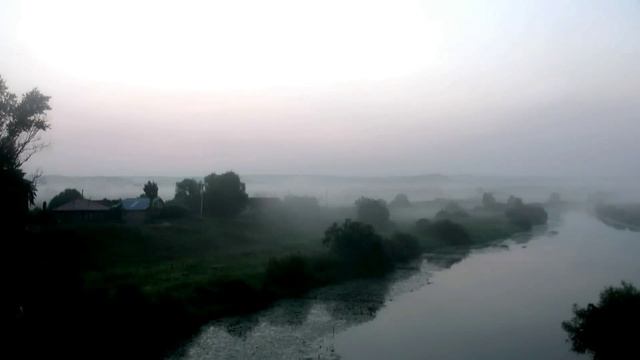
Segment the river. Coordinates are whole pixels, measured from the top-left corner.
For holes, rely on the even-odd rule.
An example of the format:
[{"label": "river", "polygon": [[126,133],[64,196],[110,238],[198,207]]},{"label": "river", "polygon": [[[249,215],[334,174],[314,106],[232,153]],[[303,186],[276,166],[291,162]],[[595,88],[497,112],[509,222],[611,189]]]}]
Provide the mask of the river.
[{"label": "river", "polygon": [[596,301],[599,293],[605,286],[618,284],[623,280],[640,285],[640,233],[609,227],[587,213],[574,211],[554,218],[546,229],[539,229],[530,236],[511,239],[498,244],[464,253],[440,255],[428,254],[415,266],[400,270],[383,280],[364,280],[313,291],[304,299],[282,301],[269,309],[253,315],[214,322],[206,327],[175,357],[185,359],[462,359],[587,359],[571,352],[560,323],[570,318],[572,305]]}]

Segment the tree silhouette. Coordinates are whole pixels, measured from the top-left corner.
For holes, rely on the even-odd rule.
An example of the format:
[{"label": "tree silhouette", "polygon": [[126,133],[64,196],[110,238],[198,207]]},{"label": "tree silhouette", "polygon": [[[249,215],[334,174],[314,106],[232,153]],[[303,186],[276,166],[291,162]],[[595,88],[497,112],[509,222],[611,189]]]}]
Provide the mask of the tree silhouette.
[{"label": "tree silhouette", "polygon": [[174,201],[178,204],[188,209],[193,212],[198,212],[198,214],[200,210],[201,198],[201,192],[202,184],[194,179],[186,178],[176,184]]},{"label": "tree silhouette", "polygon": [[207,215],[219,217],[232,217],[237,215],[244,210],[248,202],[248,196],[246,192],[245,185],[237,174],[233,172],[228,172],[221,174],[212,173],[204,178],[204,210]]},{"label": "tree silhouette", "polygon": [[574,304],[573,312],[574,316],[571,320],[563,322],[562,327],[567,332],[572,346],[572,350],[578,353],[587,353],[592,355],[593,359],[599,360],[640,358],[640,346],[638,346],[638,324],[640,324],[640,291],[631,284],[623,282],[620,287],[609,287],[601,292],[598,304],[588,304],[584,309]]},{"label": "tree silhouette", "polygon": [[83,198],[83,195],[77,190],[68,188],[53,197],[49,203],[49,208],[54,209],[71,201]]},{"label": "tree silhouette", "polygon": [[49,97],[43,95],[36,88],[19,97],[9,91],[4,80],[0,75],[0,185],[0,196],[3,200],[0,218],[10,228],[21,229],[25,223],[29,207],[34,203],[36,190],[35,181],[25,179],[25,174],[20,167],[44,145],[39,141],[39,134],[50,127],[45,114],[50,108],[48,104]]},{"label": "tree silhouette", "polygon": [[158,197],[158,187],[157,183],[150,181],[149,181],[143,186],[144,195],[148,198],[152,200]]},{"label": "tree silhouette", "polygon": [[50,127],[45,113],[50,109],[48,102],[50,97],[44,95],[36,88],[19,97],[8,91],[5,81],[0,76],[0,149],[3,159],[3,166],[10,166],[14,168],[19,168],[44,146],[40,141],[39,134]]}]

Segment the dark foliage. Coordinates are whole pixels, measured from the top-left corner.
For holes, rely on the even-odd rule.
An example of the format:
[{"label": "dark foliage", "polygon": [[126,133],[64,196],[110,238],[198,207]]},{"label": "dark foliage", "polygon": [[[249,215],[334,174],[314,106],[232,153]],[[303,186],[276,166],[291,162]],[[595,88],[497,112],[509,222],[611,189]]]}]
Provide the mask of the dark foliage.
[{"label": "dark foliage", "polygon": [[148,198],[152,200],[158,197],[158,187],[157,183],[150,181],[149,181],[143,186],[144,195]]},{"label": "dark foliage", "polygon": [[308,258],[298,255],[293,255],[277,259],[270,259],[265,272],[264,289],[269,293],[281,296],[297,296],[302,294],[315,286],[316,280],[312,272],[310,261]]},{"label": "dark foliage", "polygon": [[198,182],[194,179],[184,179],[176,184],[174,202],[179,205],[187,209],[193,213],[200,214],[201,202],[201,195],[202,184]]},{"label": "dark foliage", "polygon": [[52,198],[49,203],[48,207],[53,210],[60,206],[72,201],[79,199],[83,199],[83,195],[78,190],[74,189],[66,189]]},{"label": "dark foliage", "polygon": [[383,238],[377,234],[371,225],[347,219],[342,225],[334,224],[326,230],[323,240],[323,244],[329,248],[331,253],[338,257],[348,268],[348,270],[358,275],[379,275],[385,273],[391,266],[389,259],[385,253],[383,245]]},{"label": "dark foliage", "polygon": [[468,218],[469,216],[468,212],[462,207],[455,202],[452,201],[447,204],[444,209],[441,210],[436,214],[435,219],[440,220],[446,219],[450,219],[454,220],[457,219]]},{"label": "dark foliage", "polygon": [[429,219],[423,218],[420,219],[415,222],[415,230],[417,234],[424,235],[428,234],[430,227],[432,223]]},{"label": "dark foliage", "polygon": [[2,156],[3,166],[9,165],[15,169],[19,168],[43,147],[39,137],[41,132],[47,130],[50,126],[45,113],[50,110],[49,101],[50,97],[44,95],[36,88],[19,97],[8,91],[5,81],[0,76],[0,152]]},{"label": "dark foliage", "polygon": [[431,224],[430,229],[430,233],[439,241],[448,245],[455,246],[464,245],[468,245],[472,243],[470,235],[463,226],[447,219],[443,220],[438,220]]},{"label": "dark foliage", "polygon": [[169,203],[163,207],[152,212],[152,216],[154,220],[171,220],[184,218],[189,216],[189,210],[182,206],[177,205]]},{"label": "dark foliage", "polygon": [[419,256],[422,250],[418,239],[410,234],[402,233],[396,233],[388,239],[385,239],[384,244],[385,251],[390,259],[395,262],[405,262],[413,259]]},{"label": "dark foliage", "polygon": [[373,199],[362,197],[355,202],[358,221],[379,227],[384,227],[389,224],[390,214],[385,201],[380,199]]},{"label": "dark foliage", "polygon": [[204,202],[205,214],[217,217],[232,217],[237,215],[244,210],[248,202],[248,196],[246,192],[245,185],[237,174],[233,172],[227,172],[222,174],[217,174],[213,173],[205,177],[204,182]]},{"label": "dark foliage", "polygon": [[543,207],[539,205],[529,204],[523,204],[522,202],[514,201],[510,207],[509,205],[505,213],[507,219],[513,224],[524,230],[530,230],[533,226],[546,224],[548,216],[547,213]]},{"label": "dark foliage", "polygon": [[592,355],[593,359],[599,360],[622,359],[634,359],[640,357],[640,348],[637,341],[640,334],[638,327],[640,320],[640,291],[631,284],[623,282],[620,287],[608,287],[601,293],[598,304],[589,304],[583,308],[574,305],[573,311],[574,317],[570,320],[562,323],[562,327],[568,334],[572,346],[572,350],[579,353],[587,353]]}]

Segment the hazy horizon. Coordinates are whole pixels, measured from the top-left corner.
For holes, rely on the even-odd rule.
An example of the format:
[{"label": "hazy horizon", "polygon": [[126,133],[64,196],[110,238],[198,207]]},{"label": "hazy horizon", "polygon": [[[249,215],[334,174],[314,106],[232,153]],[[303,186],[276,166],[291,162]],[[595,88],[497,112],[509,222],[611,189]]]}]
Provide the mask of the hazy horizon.
[{"label": "hazy horizon", "polygon": [[26,170],[61,175],[177,176],[234,170],[240,174],[309,174],[377,176],[431,174],[480,174],[576,177],[613,176],[640,177],[640,168],[629,163],[629,155],[640,153],[640,60],[640,3],[636,1],[496,1],[489,4],[476,1],[361,1],[306,3],[291,1],[188,2],[116,1],[111,2],[10,0],[0,4],[0,71],[10,90],[20,94],[34,87],[51,96],[50,129],[43,138],[50,145],[27,164]]}]

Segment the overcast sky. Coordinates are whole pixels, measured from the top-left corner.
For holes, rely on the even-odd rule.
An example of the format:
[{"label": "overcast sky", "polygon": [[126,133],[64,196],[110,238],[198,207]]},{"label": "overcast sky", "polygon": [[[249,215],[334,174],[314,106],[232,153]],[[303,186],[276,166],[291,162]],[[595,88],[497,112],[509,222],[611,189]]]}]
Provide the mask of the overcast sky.
[{"label": "overcast sky", "polygon": [[243,173],[374,175],[440,173],[591,176],[596,175],[640,176],[640,1],[619,1],[374,1],[299,1],[172,1],[4,0],[0,2],[0,73],[14,92],[22,93],[36,86],[51,97],[51,129],[44,138],[51,145],[31,160],[28,170],[40,169],[46,174],[85,175],[197,175],[230,169]]}]

